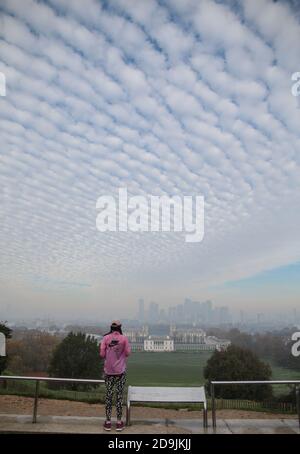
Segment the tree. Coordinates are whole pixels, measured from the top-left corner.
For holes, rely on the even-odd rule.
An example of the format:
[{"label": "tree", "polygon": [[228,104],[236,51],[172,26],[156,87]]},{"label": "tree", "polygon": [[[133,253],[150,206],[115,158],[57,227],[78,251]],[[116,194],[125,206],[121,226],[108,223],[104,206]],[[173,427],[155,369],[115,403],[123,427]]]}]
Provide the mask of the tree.
[{"label": "tree", "polygon": [[9,356],[9,372],[10,372],[16,375],[21,375],[27,372],[24,366],[23,353],[23,345],[21,341],[20,340],[10,339],[8,343],[7,344],[7,353]]},{"label": "tree", "polygon": [[[99,355],[99,349],[96,340],[82,333],[75,333],[71,332],[55,349],[50,364],[49,371],[49,376],[67,378],[100,379],[102,374],[102,361]],[[64,384],[63,384],[62,387],[75,390],[97,387],[97,385]]]},{"label": "tree", "polygon": [[300,361],[299,357],[293,356],[292,351],[292,347],[294,343],[294,341],[288,340],[283,344],[283,346],[282,350],[278,353],[275,359],[276,359],[277,364],[288,369],[294,369],[292,370],[300,371]]},{"label": "tree", "polygon": [[[216,351],[207,362],[204,372],[204,376],[208,381],[215,380],[223,381],[252,380],[270,380],[272,373],[271,367],[259,359],[251,350],[242,348],[231,344],[226,351]],[[270,385],[221,385],[215,387],[215,396],[230,399],[242,399],[262,401],[272,398],[272,389]]]},{"label": "tree", "polygon": [[60,341],[59,337],[35,330],[30,330],[23,333],[19,339],[10,340],[8,343],[7,348],[10,359],[9,366],[10,371],[17,373],[28,373],[37,372],[42,373],[47,372],[54,349]]},{"label": "tree", "polygon": [[[6,322],[0,322],[0,332],[1,332],[5,335],[6,339],[7,339],[11,338],[12,334],[12,330],[6,324]],[[8,363],[8,356],[2,357],[1,355],[0,358],[0,375],[2,375],[2,374],[6,368]]]}]

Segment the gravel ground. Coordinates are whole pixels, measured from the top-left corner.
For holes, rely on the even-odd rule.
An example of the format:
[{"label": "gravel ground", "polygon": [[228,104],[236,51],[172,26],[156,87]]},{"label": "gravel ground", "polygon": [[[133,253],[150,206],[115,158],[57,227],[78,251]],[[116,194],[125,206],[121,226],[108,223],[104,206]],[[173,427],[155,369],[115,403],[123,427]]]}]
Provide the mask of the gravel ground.
[{"label": "gravel ground", "polygon": [[[38,415],[61,416],[104,416],[104,405],[100,404],[91,404],[80,402],[58,400],[39,398]],[[181,419],[179,418],[197,419],[202,418],[202,412],[198,411],[176,410],[159,408],[141,407],[133,406],[131,412],[132,418],[141,420],[146,419],[158,418],[165,419]],[[29,397],[11,396],[0,395],[0,414],[9,414],[28,415],[32,414],[33,404],[33,399]],[[218,418],[227,419],[293,419],[297,417],[296,415],[249,411],[237,410],[217,410]]]}]

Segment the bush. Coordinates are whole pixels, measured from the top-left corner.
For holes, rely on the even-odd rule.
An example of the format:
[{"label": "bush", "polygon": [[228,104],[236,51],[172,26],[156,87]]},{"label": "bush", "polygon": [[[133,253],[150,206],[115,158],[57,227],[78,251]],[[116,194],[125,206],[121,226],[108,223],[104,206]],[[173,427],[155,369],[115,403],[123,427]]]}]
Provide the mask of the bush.
[{"label": "bush", "polygon": [[[82,333],[76,333],[71,332],[56,348],[53,354],[48,372],[50,377],[85,379],[100,379],[102,374],[102,367],[103,361],[100,359],[97,341],[89,337]],[[99,386],[96,384],[88,384],[90,385],[71,383],[53,383],[50,388],[62,388],[76,390],[84,390],[93,388]]]},{"label": "bush", "polygon": [[[225,351],[216,351],[207,362],[204,372],[204,377],[209,381],[215,380],[224,381],[253,380],[270,380],[272,373],[270,366],[259,359],[252,351],[232,345]],[[220,398],[231,399],[244,399],[261,401],[272,398],[272,387],[268,385],[221,385],[215,387],[215,396]]]}]

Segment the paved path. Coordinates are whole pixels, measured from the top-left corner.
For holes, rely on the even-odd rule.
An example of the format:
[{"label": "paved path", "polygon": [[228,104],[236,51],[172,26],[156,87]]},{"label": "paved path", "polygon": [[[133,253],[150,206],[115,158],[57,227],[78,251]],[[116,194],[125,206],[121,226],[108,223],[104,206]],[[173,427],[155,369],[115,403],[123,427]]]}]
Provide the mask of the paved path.
[{"label": "paved path", "polygon": [[[133,419],[131,427],[126,427],[122,433],[133,434],[177,434],[200,433],[247,434],[300,434],[298,419],[225,419],[218,419],[218,424],[216,432],[211,426],[207,429],[203,429],[202,422],[194,419],[160,419],[138,420]],[[105,433],[102,427],[104,419],[99,417],[51,416],[39,416],[37,424],[32,424],[32,416],[28,415],[0,415],[0,432],[43,433]]]}]

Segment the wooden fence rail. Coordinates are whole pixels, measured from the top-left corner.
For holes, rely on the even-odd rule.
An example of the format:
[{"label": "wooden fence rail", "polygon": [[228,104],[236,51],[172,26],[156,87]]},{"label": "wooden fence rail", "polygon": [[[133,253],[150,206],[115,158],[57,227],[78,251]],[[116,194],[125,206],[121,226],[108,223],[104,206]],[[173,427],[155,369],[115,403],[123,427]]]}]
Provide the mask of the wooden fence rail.
[{"label": "wooden fence rail", "polygon": [[[271,410],[280,412],[285,413],[296,413],[297,411],[296,403],[288,402],[266,401],[262,402],[234,399],[215,399],[216,410],[230,409],[235,410],[233,409],[243,410],[258,411]],[[212,406],[211,399],[208,399],[207,402],[209,411]]]}]

